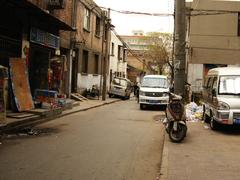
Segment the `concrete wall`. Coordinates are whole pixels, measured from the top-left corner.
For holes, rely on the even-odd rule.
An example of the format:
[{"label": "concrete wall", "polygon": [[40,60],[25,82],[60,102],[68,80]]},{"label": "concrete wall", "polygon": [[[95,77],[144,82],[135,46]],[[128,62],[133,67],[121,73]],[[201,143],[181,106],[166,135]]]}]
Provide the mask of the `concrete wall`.
[{"label": "concrete wall", "polygon": [[91,75],[93,74],[84,75],[80,73],[78,73],[78,91],[81,92],[85,89],[91,89],[92,87],[92,85],[98,85],[96,86],[100,87],[100,80],[101,76],[99,75]]},{"label": "concrete wall", "polygon": [[196,92],[201,90],[203,79],[203,64],[189,64],[188,69],[189,69],[188,74],[188,81],[191,85],[192,91]]},{"label": "concrete wall", "polygon": [[[198,91],[199,89],[194,88],[200,86],[202,82],[204,69],[203,68],[203,64],[225,64],[232,65],[239,64],[240,60],[240,38],[238,35],[238,13],[233,13],[232,11],[236,11],[240,11],[240,2],[230,1],[195,0],[191,3],[187,5],[196,10],[220,10],[231,11],[230,13],[221,14],[215,15],[206,15],[192,16],[188,19],[188,23],[190,19],[190,24],[188,24],[188,30],[189,35],[187,38],[187,43],[189,47],[187,53],[187,59],[189,63],[188,70],[188,82],[192,84],[192,88]],[[211,11],[207,11],[204,13],[211,13]],[[194,11],[200,13],[204,11]]]},{"label": "concrete wall", "polygon": [[[191,16],[190,21],[190,31],[189,42],[190,50],[188,55],[190,63],[198,64],[202,63],[215,64],[235,64],[239,61],[240,49],[240,39],[238,35],[238,13],[229,13],[227,14],[215,15],[211,15]],[[205,0],[198,1],[194,0],[191,7],[195,9],[200,9],[223,10],[229,10],[233,11],[240,10],[240,2],[224,2]]]}]

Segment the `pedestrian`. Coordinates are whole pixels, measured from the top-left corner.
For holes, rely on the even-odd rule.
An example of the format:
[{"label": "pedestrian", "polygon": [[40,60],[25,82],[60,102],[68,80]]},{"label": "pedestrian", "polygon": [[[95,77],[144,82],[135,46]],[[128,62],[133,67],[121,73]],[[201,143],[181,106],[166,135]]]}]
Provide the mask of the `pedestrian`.
[{"label": "pedestrian", "polygon": [[136,97],[137,101],[138,103],[139,101],[139,87],[140,89],[139,85],[140,86],[138,82],[135,82],[134,87],[134,96]]}]

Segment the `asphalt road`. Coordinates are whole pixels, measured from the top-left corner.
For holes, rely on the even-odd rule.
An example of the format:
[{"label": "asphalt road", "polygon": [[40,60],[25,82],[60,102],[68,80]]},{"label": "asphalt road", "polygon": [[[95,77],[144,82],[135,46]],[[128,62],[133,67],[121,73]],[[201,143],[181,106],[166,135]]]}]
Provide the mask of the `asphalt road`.
[{"label": "asphalt road", "polygon": [[156,110],[150,110],[140,111],[137,102],[133,100],[123,101],[82,112],[61,118],[55,120],[38,126],[30,133],[36,135],[27,135],[23,132],[17,135],[10,135],[1,142],[0,149],[0,180],[83,180],[155,180],[159,174],[164,135],[163,125],[158,121],[156,121],[163,112]]}]

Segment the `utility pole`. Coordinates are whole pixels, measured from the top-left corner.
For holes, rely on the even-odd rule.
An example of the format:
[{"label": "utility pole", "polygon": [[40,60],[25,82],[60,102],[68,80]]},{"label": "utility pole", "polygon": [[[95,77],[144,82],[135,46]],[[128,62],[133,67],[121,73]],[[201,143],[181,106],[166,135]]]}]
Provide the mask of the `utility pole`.
[{"label": "utility pole", "polygon": [[175,32],[174,37],[175,35],[174,52],[174,93],[181,95],[184,95],[184,90],[186,79],[186,71],[185,73],[186,65],[186,52],[185,48],[186,42],[186,13],[185,0],[175,0]]},{"label": "utility pole", "polygon": [[110,10],[109,8],[107,12],[107,16],[108,17],[104,16],[104,24],[106,33],[104,32],[106,37],[105,38],[105,57],[103,59],[103,81],[102,96],[102,100],[104,101],[106,100],[107,88],[107,78],[108,70],[109,54],[109,49],[110,33],[110,29],[111,25],[110,18]]}]

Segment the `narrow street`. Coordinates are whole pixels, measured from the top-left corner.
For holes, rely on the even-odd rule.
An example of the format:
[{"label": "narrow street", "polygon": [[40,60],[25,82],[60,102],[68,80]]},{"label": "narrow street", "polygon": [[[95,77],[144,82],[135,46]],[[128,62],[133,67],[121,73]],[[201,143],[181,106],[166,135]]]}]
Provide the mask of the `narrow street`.
[{"label": "narrow street", "polygon": [[126,101],[120,101],[120,102],[64,117],[35,127],[39,133],[38,135],[26,136],[23,135],[19,137],[12,135],[5,139],[0,146],[0,163],[1,161],[0,176],[0,180],[26,180],[30,179],[39,180],[45,179],[58,180],[147,180],[155,179],[159,176],[161,158],[164,135],[164,130],[162,124],[157,121],[160,115],[163,115],[163,111],[153,110],[140,111],[139,106],[134,99]]}]

